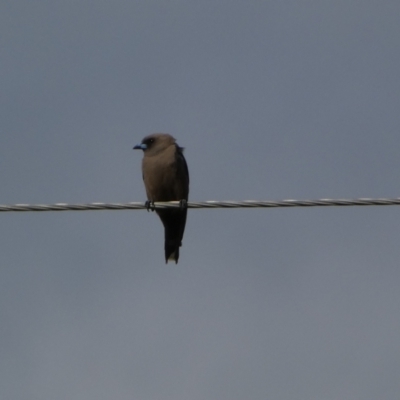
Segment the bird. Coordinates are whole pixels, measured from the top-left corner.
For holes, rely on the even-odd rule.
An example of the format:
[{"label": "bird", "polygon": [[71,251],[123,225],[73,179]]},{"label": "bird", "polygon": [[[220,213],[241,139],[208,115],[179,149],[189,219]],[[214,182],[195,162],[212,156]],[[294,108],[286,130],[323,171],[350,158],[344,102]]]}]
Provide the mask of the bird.
[{"label": "bird", "polygon": [[134,146],[133,149],[143,150],[142,169],[142,174],[147,196],[146,206],[154,211],[154,206],[154,202],[180,201],[180,207],[167,209],[155,209],[156,212],[160,218],[164,227],[164,240],[165,262],[174,261],[177,265],[179,257],[179,249],[182,245],[182,240],[185,228],[187,216],[187,205],[189,190],[189,174],[187,164],[183,154],[184,148],[178,145],[175,138],[169,134],[163,133],[155,133],[148,136],[144,137],[140,144]]}]

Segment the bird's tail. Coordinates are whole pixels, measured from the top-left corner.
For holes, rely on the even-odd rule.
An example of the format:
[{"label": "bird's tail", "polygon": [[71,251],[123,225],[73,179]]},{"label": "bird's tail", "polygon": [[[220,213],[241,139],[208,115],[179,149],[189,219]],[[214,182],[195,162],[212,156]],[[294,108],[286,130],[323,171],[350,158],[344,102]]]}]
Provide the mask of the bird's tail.
[{"label": "bird's tail", "polygon": [[174,245],[175,246],[168,245],[166,242],[165,245],[165,251],[166,263],[168,263],[170,261],[175,261],[176,265],[178,263],[179,255],[179,245],[178,247]]},{"label": "bird's tail", "polygon": [[175,261],[176,265],[178,263],[179,255],[179,248],[182,244],[182,240],[186,222],[187,209],[170,210],[164,209],[166,210],[158,210],[158,213],[161,219],[164,226],[165,234],[165,245],[164,245],[166,264],[169,261]]}]

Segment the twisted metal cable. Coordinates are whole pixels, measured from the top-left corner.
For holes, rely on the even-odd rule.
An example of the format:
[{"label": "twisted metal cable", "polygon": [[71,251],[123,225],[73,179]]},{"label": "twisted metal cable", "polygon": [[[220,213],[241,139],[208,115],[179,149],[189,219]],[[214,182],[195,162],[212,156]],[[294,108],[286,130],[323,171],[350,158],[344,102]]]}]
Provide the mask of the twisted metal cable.
[{"label": "twisted metal cable", "polygon": [[[329,199],[307,200],[291,200],[291,199],[276,201],[259,201],[255,200],[235,201],[215,201],[193,202],[188,202],[187,206],[192,209],[209,208],[266,208],[289,207],[307,207],[330,206],[377,206],[400,205],[400,198],[380,198],[376,199],[368,198],[360,198],[358,199]],[[27,204],[0,205],[0,212],[55,211],[86,211],[109,210],[128,210],[147,209],[145,202],[131,202],[129,203],[101,203],[73,204],[59,203],[47,205],[41,204],[35,204],[31,205]],[[180,207],[180,202],[174,201],[172,202],[157,202],[153,204],[155,209],[175,208]]]}]

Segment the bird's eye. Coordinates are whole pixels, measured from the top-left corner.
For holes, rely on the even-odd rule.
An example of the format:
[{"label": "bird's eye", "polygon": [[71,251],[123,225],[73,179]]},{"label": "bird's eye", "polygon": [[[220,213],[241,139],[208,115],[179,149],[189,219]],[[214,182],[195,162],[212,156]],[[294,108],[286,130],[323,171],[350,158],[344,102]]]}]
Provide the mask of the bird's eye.
[{"label": "bird's eye", "polygon": [[149,144],[150,144],[154,143],[154,139],[149,139]]}]

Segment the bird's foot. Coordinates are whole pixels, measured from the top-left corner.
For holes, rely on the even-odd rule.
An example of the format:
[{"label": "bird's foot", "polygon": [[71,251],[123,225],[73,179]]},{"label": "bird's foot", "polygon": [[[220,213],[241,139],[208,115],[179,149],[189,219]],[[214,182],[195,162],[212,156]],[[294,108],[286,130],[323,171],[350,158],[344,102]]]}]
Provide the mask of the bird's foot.
[{"label": "bird's foot", "polygon": [[180,209],[186,209],[188,208],[188,204],[186,199],[182,199],[181,201],[180,199],[179,206],[180,204]]},{"label": "bird's foot", "polygon": [[147,211],[151,211],[149,210],[153,211],[151,212],[155,211],[155,207],[154,202],[148,200],[145,202],[145,206],[147,210]]}]

